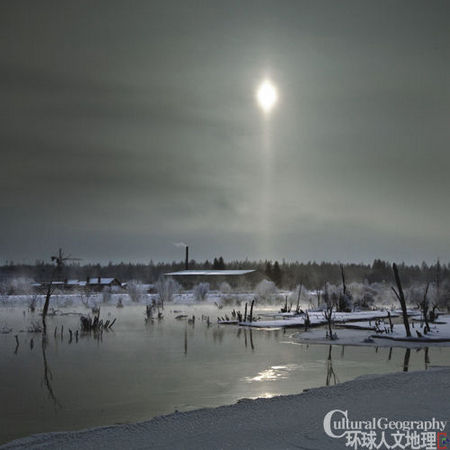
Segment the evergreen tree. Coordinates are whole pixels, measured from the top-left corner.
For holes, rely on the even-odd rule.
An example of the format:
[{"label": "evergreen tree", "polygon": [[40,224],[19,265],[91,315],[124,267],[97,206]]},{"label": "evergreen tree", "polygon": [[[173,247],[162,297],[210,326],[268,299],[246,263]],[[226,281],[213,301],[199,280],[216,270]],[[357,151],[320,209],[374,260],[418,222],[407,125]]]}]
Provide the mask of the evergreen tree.
[{"label": "evergreen tree", "polygon": [[271,280],[272,280],[272,265],[270,261],[266,261],[265,271],[264,272],[267,277]]},{"label": "evergreen tree", "polygon": [[277,287],[281,287],[282,281],[282,274],[281,269],[278,262],[279,261],[275,261],[272,272],[272,280],[275,284]]}]

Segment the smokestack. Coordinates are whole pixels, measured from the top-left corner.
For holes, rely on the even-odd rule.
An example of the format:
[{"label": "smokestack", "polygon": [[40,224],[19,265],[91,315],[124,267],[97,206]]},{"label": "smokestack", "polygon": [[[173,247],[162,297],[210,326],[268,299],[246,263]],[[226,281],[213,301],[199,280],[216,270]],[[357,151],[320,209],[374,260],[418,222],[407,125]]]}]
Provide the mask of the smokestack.
[{"label": "smokestack", "polygon": [[188,270],[189,268],[189,248],[187,245],[185,248],[185,270]]}]

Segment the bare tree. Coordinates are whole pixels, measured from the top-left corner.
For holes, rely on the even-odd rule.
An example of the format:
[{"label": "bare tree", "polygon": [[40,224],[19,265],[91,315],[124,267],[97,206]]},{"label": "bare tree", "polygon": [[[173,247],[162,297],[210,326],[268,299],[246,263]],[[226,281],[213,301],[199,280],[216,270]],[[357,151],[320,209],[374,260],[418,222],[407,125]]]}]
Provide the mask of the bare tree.
[{"label": "bare tree", "polygon": [[324,317],[327,322],[328,328],[327,336],[330,340],[334,340],[338,338],[337,337],[336,332],[333,336],[332,328],[333,316],[333,311],[334,305],[332,300],[328,292],[328,287],[326,284],[324,292],[324,298],[326,302],[326,309],[323,313]]},{"label": "bare tree", "polygon": [[424,294],[423,299],[418,305],[421,311],[425,326],[424,332],[426,333],[430,331],[429,320],[428,322],[429,310],[429,301],[427,297],[430,283],[428,282],[426,286]]},{"label": "bare tree", "polygon": [[399,301],[401,306],[403,319],[404,324],[407,337],[411,337],[411,333],[408,319],[406,303],[401,283],[398,271],[397,265],[393,262],[393,270],[396,283],[397,285],[398,293],[393,286],[392,289]]}]

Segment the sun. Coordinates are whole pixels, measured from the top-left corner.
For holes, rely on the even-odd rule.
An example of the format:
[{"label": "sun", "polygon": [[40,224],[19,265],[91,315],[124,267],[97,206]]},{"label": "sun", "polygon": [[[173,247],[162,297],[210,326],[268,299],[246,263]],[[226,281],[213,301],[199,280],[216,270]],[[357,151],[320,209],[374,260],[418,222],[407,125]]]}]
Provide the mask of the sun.
[{"label": "sun", "polygon": [[273,108],[276,104],[278,100],[278,95],[277,90],[274,84],[270,80],[266,79],[259,85],[257,89],[256,96],[258,103],[264,112],[269,113]]}]

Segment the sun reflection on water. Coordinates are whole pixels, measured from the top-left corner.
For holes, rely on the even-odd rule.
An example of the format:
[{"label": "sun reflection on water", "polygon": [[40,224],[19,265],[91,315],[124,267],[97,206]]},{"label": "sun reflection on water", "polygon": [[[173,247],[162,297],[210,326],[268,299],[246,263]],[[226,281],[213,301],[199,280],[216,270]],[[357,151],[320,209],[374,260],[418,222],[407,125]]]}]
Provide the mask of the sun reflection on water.
[{"label": "sun reflection on water", "polygon": [[272,366],[269,368],[260,372],[254,377],[245,377],[244,380],[250,383],[252,382],[269,381],[274,381],[280,379],[285,379],[289,377],[289,373],[302,367],[296,364],[289,364],[285,365]]}]

